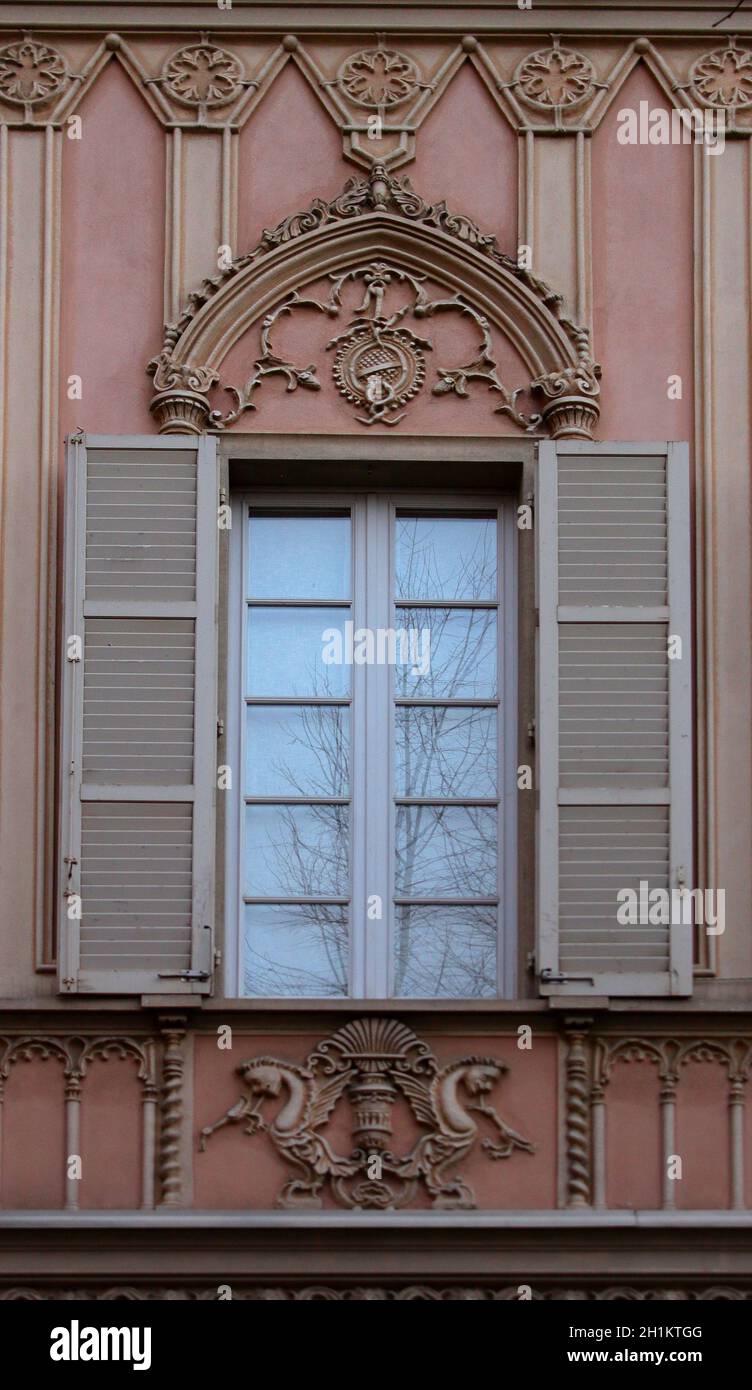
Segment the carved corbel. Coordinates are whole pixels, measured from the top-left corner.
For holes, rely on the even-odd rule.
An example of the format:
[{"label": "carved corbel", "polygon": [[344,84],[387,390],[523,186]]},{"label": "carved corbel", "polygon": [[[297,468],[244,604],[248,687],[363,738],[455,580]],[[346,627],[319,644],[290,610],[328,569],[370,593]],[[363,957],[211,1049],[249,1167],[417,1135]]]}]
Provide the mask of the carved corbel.
[{"label": "carved corbel", "polygon": [[207,394],[219,380],[218,372],[211,368],[173,362],[166,350],[149,363],[147,371],[154,379],[156,392],[150,404],[150,409],[156,420],[160,433],[199,434],[206,428],[211,410]]}]

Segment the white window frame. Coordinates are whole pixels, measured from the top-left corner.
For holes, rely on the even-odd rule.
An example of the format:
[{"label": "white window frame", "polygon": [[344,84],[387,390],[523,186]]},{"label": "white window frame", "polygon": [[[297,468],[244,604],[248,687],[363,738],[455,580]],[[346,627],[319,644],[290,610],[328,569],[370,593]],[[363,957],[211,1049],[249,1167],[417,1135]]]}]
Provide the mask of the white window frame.
[{"label": "white window frame", "polygon": [[[517,535],[515,498],[507,491],[462,494],[448,489],[434,492],[392,488],[343,492],[310,489],[282,492],[260,488],[232,494],[228,618],[228,762],[233,772],[225,834],[225,962],[227,998],[242,998],[242,907],[244,740],[244,701],[247,515],[249,507],[292,510],[349,507],[352,515],[352,615],[355,625],[373,628],[401,626],[394,607],[394,524],[397,509],[462,511],[498,509],[498,608],[501,637],[497,647],[499,721],[498,873],[499,919],[497,958],[499,999],[515,998],[518,972],[517,934]],[[347,998],[397,1000],[413,997],[392,995],[394,864],[394,804],[393,790],[394,709],[389,666],[353,666],[351,698],[350,980]],[[365,816],[366,746],[376,747],[378,728],[384,729],[384,705],[389,708],[388,758],[372,760],[367,770],[368,829]],[[366,897],[377,893],[383,898],[384,918],[381,923],[367,922]],[[368,589],[363,551],[368,536],[378,535],[377,553],[368,566]]]}]

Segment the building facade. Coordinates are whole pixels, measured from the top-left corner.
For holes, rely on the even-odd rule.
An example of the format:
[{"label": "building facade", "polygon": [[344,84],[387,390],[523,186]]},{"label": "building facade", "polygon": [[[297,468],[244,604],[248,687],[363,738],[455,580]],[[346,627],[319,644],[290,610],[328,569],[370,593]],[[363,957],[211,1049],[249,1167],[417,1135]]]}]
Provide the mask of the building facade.
[{"label": "building facade", "polygon": [[473,4],[130,3],[0,5],[0,256],[3,606],[0,633],[0,1298],[746,1299],[752,1297],[752,929],[752,645],[750,627],[750,210],[752,206],[752,10],[714,2]]}]

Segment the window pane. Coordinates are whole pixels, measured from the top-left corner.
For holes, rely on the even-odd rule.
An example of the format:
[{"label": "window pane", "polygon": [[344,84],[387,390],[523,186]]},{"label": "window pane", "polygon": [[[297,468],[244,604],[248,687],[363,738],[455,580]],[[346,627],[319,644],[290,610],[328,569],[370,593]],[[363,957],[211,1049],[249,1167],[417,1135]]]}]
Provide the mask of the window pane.
[{"label": "window pane", "polygon": [[252,608],[248,609],[247,654],[247,693],[260,696],[325,695],[344,696],[349,692],[351,668],[341,659],[344,654],[344,625],[350,610],[319,608]]},{"label": "window pane", "polygon": [[346,908],[330,905],[312,904],[297,907],[270,905],[247,905],[245,909],[245,930],[242,991],[244,995],[253,997],[294,996],[321,997],[344,996],[348,988],[348,934]]},{"label": "window pane", "polygon": [[396,895],[408,897],[485,897],[497,892],[497,810],[489,807],[397,806],[396,811]]},{"label": "window pane", "polygon": [[344,796],[348,795],[350,722],[349,709],[341,706],[308,705],[304,706],[251,706],[246,709],[246,794],[252,796]]},{"label": "window pane", "polygon": [[[496,696],[497,674],[497,619],[495,609],[456,610],[415,608],[397,609],[396,624],[411,633],[409,659],[397,663],[394,668],[397,693],[405,697],[439,698],[492,698]],[[398,650],[398,656],[408,655]]]},{"label": "window pane", "polygon": [[395,786],[397,796],[442,797],[492,797],[496,795],[497,773],[496,711],[488,708],[407,707],[399,705],[396,709],[396,749]]},{"label": "window pane", "polygon": [[252,515],[249,520],[249,596],[259,598],[307,598],[334,599],[350,597],[350,516],[289,515]]},{"label": "window pane", "polygon": [[396,521],[396,597],[410,599],[495,599],[497,594],[496,518],[403,516],[399,514]]},{"label": "window pane", "polygon": [[269,897],[328,896],[343,896],[348,893],[348,807],[325,805],[302,806],[280,805],[246,806],[245,869],[245,893],[249,896]]},{"label": "window pane", "polygon": [[397,908],[394,974],[394,994],[403,997],[439,997],[466,998],[494,997],[497,993],[497,909],[489,906],[446,908],[409,906]]}]

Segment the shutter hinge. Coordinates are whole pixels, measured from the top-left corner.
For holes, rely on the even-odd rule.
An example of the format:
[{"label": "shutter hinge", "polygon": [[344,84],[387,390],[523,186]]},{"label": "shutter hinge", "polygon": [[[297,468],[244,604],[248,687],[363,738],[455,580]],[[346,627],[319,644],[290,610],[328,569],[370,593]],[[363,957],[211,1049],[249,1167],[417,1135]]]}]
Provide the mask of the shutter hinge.
[{"label": "shutter hinge", "polygon": [[82,443],[85,439],[85,431],[83,427],[77,427],[69,436],[69,443]]},{"label": "shutter hinge", "polygon": [[594,977],[555,971],[549,967],[547,967],[540,971],[540,980],[542,984],[552,984],[567,983],[571,981],[586,982],[595,986],[595,981]]},{"label": "shutter hinge", "polygon": [[528,742],[534,747],[536,743],[536,720],[534,716],[528,723],[527,728],[527,734]]},{"label": "shutter hinge", "polygon": [[686,870],[684,864],[677,867],[676,876],[676,884],[680,893],[683,893],[687,887],[687,883]]},{"label": "shutter hinge", "polygon": [[222,506],[227,504],[228,500],[228,496],[227,491],[224,487],[219,487],[219,505]]},{"label": "shutter hinge", "polygon": [[217,739],[224,737],[225,731],[225,725],[223,717],[217,717]]}]

